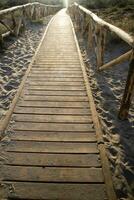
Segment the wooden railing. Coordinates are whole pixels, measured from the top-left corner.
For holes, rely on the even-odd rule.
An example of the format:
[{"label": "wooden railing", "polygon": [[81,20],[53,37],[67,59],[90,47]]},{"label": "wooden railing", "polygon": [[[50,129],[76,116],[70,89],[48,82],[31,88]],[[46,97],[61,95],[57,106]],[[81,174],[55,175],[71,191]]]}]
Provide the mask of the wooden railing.
[{"label": "wooden railing", "polygon": [[[76,3],[75,3],[68,8],[71,17],[74,23],[75,27],[81,31],[82,37],[87,30],[88,32],[88,43],[90,48],[94,48],[96,56],[96,63],[98,71],[102,71],[103,70],[111,67],[117,64],[119,64],[127,60],[131,61],[130,62],[128,75],[125,89],[119,112],[119,118],[122,119],[126,119],[128,116],[128,114],[134,92],[134,38],[124,31],[117,27],[109,23],[108,23],[100,18],[92,12],[88,10],[80,5]],[[131,50],[117,58],[105,64],[104,63],[104,55],[106,43],[106,37],[109,31],[115,34],[129,45]]]},{"label": "wooden railing", "polygon": [[1,27],[0,29],[0,44],[4,43],[3,42],[3,38],[8,35],[11,34],[18,36],[20,29],[23,25],[24,28],[26,25],[26,21],[27,19],[34,20],[38,20],[46,16],[55,14],[61,7],[59,6],[52,6],[43,4],[36,2],[35,3],[31,3],[19,6],[16,6],[8,9],[2,10],[0,12],[0,24],[4,27],[6,31],[3,32]]}]

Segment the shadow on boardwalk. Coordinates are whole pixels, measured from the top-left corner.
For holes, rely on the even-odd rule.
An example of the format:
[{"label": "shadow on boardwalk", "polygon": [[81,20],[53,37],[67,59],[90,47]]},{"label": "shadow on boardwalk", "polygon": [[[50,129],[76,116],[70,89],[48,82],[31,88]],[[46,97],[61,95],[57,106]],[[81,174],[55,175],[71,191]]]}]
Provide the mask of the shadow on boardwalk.
[{"label": "shadow on boardwalk", "polygon": [[[77,34],[81,48],[84,60],[86,65],[89,78],[97,108],[98,112],[99,113],[104,131],[104,138],[106,143],[109,150],[109,157],[111,164],[112,171],[116,189],[118,196],[121,199],[125,197],[127,199],[132,199],[134,194],[134,168],[133,170],[134,162],[134,127],[134,101],[132,103],[129,114],[128,120],[121,121],[117,118],[120,105],[125,86],[128,70],[128,63],[126,62],[110,69],[102,72],[97,72],[96,65],[96,61],[95,54],[92,50],[87,47],[87,37],[84,41],[80,36],[80,34]],[[109,44],[105,54],[105,62],[108,62],[108,60],[111,60],[128,51],[129,47],[123,42],[113,42]]]}]

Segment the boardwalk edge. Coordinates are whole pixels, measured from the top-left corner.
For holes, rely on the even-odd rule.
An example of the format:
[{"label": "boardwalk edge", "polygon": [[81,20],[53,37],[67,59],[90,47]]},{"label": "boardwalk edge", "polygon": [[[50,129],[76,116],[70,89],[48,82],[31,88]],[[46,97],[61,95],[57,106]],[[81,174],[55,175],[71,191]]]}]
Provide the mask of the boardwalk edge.
[{"label": "boardwalk edge", "polygon": [[78,53],[83,74],[88,97],[92,115],[96,133],[98,144],[98,148],[100,152],[102,168],[104,176],[106,187],[108,198],[110,200],[117,200],[116,194],[114,188],[113,182],[112,179],[112,175],[110,169],[109,161],[107,157],[107,154],[105,145],[103,139],[103,133],[100,122],[99,118],[94,101],[92,94],[91,88],[89,83],[85,67],[85,64],[84,64],[80,49],[77,39],[77,38],[73,24],[73,23],[70,17],[69,16],[73,32],[74,39],[76,44],[76,46]]},{"label": "boardwalk edge", "polygon": [[16,93],[10,106],[8,111],[7,112],[5,116],[4,115],[0,121],[0,140],[2,140],[4,136],[4,134],[3,134],[5,130],[8,125],[9,122],[14,109],[19,98],[21,94],[26,80],[29,74],[33,64],[39,51],[41,47],[45,37],[48,31],[50,26],[56,15],[55,14],[49,22],[47,26],[40,42],[36,50],[31,62],[30,63],[25,73],[24,77],[23,77],[19,87],[18,88],[17,93]]}]

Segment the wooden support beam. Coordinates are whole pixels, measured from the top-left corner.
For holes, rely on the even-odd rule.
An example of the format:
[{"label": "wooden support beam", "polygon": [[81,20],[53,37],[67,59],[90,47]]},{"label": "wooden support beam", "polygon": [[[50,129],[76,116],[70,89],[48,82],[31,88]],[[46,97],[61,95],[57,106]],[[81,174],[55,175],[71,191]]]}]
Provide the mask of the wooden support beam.
[{"label": "wooden support beam", "polygon": [[12,33],[13,33],[12,29],[10,28],[11,27],[6,24],[1,20],[0,19],[0,23],[4,26],[6,27],[6,29]]},{"label": "wooden support beam", "polygon": [[92,27],[92,23],[91,19],[90,19],[88,27],[88,37],[89,47],[92,48],[93,48],[93,38]]},{"label": "wooden support beam", "polygon": [[105,64],[99,68],[99,71],[101,71],[109,68],[116,65],[121,63],[127,60],[129,60],[132,54],[132,50],[128,51],[128,52],[113,60]]},{"label": "wooden support beam", "polygon": [[118,117],[123,120],[127,119],[129,111],[130,106],[131,104],[132,98],[134,94],[134,50],[133,50],[131,59],[129,68],[127,80],[125,89],[123,97],[121,104],[121,105]]},{"label": "wooden support beam", "polygon": [[20,29],[22,25],[23,16],[23,12],[21,10],[21,17],[20,15],[19,20],[16,27],[14,31],[15,35],[18,36],[20,31]]},{"label": "wooden support beam", "polygon": [[98,26],[97,41],[97,67],[98,71],[99,69],[103,64],[104,60],[104,56],[105,42],[105,36],[103,28],[100,26]]},{"label": "wooden support beam", "polygon": [[3,37],[1,33],[0,34],[0,47],[4,46],[3,45]]}]

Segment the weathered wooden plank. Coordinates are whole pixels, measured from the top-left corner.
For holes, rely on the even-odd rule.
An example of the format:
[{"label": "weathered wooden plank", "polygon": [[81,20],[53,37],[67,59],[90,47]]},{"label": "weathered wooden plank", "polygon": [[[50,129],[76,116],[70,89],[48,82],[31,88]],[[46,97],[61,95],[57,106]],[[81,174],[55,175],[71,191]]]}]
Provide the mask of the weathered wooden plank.
[{"label": "weathered wooden plank", "polygon": [[41,90],[45,91],[43,90],[48,91],[85,91],[85,87],[83,86],[44,86],[46,85],[42,86],[41,85],[39,86],[33,86],[29,85],[28,89],[30,90],[34,90],[43,91]]},{"label": "weathered wooden plank", "polygon": [[29,90],[25,90],[25,94],[33,95],[48,96],[86,96],[87,95],[86,91],[48,91],[42,90],[44,91],[37,90],[33,90],[27,89]]},{"label": "weathered wooden plank", "polygon": [[22,107],[16,107],[14,111],[14,113],[29,114],[44,114],[59,115],[89,115],[90,113],[89,109],[72,108],[38,108]]},{"label": "weathered wooden plank", "polygon": [[48,65],[41,63],[43,64],[33,64],[32,69],[44,69],[53,70],[51,69],[58,70],[69,70],[72,71],[70,70],[76,71],[74,70],[78,71],[76,70],[81,70],[81,67],[78,65],[68,65],[62,64],[64,65],[60,65],[54,64],[56,65],[52,65],[46,64]]},{"label": "weathered wooden plank", "polygon": [[56,131],[54,130],[59,131],[81,131],[79,132],[84,131],[93,131],[93,125],[91,124],[77,124],[61,123],[41,123],[37,122],[39,123],[29,122],[31,123],[27,122],[16,122],[14,126],[14,130],[21,130],[25,131],[28,130],[33,131],[31,130],[36,131]]},{"label": "weathered wooden plank", "polygon": [[34,66],[36,65],[32,66],[31,72],[32,71],[43,71],[52,72],[50,71],[56,72],[61,70],[63,73],[63,71],[72,72],[70,71],[75,72],[80,72],[81,70],[81,68],[79,67],[74,66],[76,67],[66,67],[62,66],[64,67],[58,66],[52,66],[54,67],[48,66],[50,67],[46,66],[41,66],[43,65],[39,66]]},{"label": "weathered wooden plank", "polygon": [[46,82],[50,82],[48,81],[52,82],[52,81],[56,83],[57,82],[62,82],[60,81],[65,82],[83,82],[83,78],[78,77],[80,78],[71,77],[73,78],[67,78],[63,77],[65,78],[61,77],[35,77],[37,76],[31,77],[31,75],[28,79],[31,81],[35,80],[34,81],[36,80],[42,82],[40,81]]},{"label": "weathered wooden plank", "polygon": [[64,69],[57,70],[59,69],[53,70],[51,70],[47,68],[48,69],[43,68],[45,69],[39,68],[40,69],[36,68],[38,69],[32,69],[31,72],[33,74],[48,74],[46,75],[55,74],[53,75],[58,74],[70,74],[68,75],[72,74],[75,75],[76,74],[81,75],[82,73],[82,71],[78,70],[68,70],[66,69],[62,70]]},{"label": "weathered wooden plank", "polygon": [[63,65],[61,64],[70,65],[68,64],[73,65],[74,64],[79,66],[79,61],[77,61],[77,59],[72,60],[68,59],[64,60],[65,59],[56,59],[58,60],[54,59],[49,59],[45,58],[47,59],[41,59],[41,58],[38,60],[36,60],[35,64],[52,64],[53,66],[54,62],[56,64]]},{"label": "weathered wooden plank", "polygon": [[46,101],[53,102],[57,101],[58,102],[63,102],[61,101],[66,102],[77,102],[75,101],[80,102],[88,102],[88,98],[85,96],[46,96],[48,95],[44,96],[30,95],[25,95],[24,97],[23,95],[23,99],[29,101]]},{"label": "weathered wooden plank", "polygon": [[[21,101],[23,102],[18,102],[17,106],[22,107],[30,107],[43,108],[41,107],[50,108],[89,108],[89,103],[87,102],[52,102],[36,101]],[[82,116],[81,119],[82,121]],[[55,117],[56,119],[56,116]]]},{"label": "weathered wooden plank", "polygon": [[49,73],[37,74],[32,73],[28,75],[30,76],[29,77],[45,78],[61,78],[59,77],[64,78],[82,78],[83,77],[82,74],[69,74],[61,73],[47,74]]},{"label": "weathered wooden plank", "polygon": [[75,58],[69,57],[64,58],[60,57],[59,58],[55,57],[50,57],[46,56],[44,57],[40,56],[40,57],[36,59],[36,62],[42,63],[43,61],[43,63],[46,62],[54,63],[52,62],[59,63],[60,60],[60,63],[64,62],[65,63],[69,63],[67,62],[74,63],[79,63],[79,61],[78,57],[73,57]]},{"label": "weathered wooden plank", "polygon": [[41,183],[15,182],[7,182],[7,187],[13,188],[12,187],[13,185],[14,192],[12,193],[10,192],[10,188],[7,196],[10,198],[25,199],[41,200],[39,199],[46,200],[50,199],[53,200],[57,199],[68,200],[89,200],[87,199],[96,200],[107,200],[106,195],[105,189],[105,185],[103,184],[80,184],[60,183],[61,184],[55,183]]},{"label": "weathered wooden plank", "polygon": [[70,142],[44,142],[26,141],[12,141],[11,140],[10,145],[6,146],[6,151],[11,152],[32,152],[49,153],[74,153],[98,153],[98,149],[96,143],[90,143]]},{"label": "weathered wooden plank", "polygon": [[67,57],[63,56],[56,56],[58,55],[54,56],[55,55],[50,56],[50,54],[48,55],[43,55],[45,56],[41,55],[38,55],[38,57],[37,61],[41,61],[39,60],[43,61],[46,60],[44,61],[48,60],[46,61],[52,61],[52,60],[57,62],[58,61],[60,60],[65,61],[74,61],[72,62],[76,61],[75,62],[80,59],[79,58],[79,57],[75,55],[76,56],[65,56]]},{"label": "weathered wooden plank", "polygon": [[3,180],[10,181],[10,180],[15,181],[23,181],[42,182],[53,182],[51,183],[58,182],[71,182],[97,183],[103,183],[103,180],[102,169],[98,168],[83,168],[77,168],[53,167],[39,167],[11,166],[4,166],[1,169],[2,174],[3,172]]},{"label": "weathered wooden plank", "polygon": [[43,142],[47,141],[68,142],[97,142],[96,136],[94,131],[92,132],[72,132],[74,131],[68,132],[56,132],[52,131],[50,132],[30,131],[19,131],[21,130],[17,131],[13,134],[10,136],[11,140],[15,140],[19,141],[23,140],[24,141],[38,141]]},{"label": "weathered wooden plank", "polygon": [[99,155],[93,154],[48,154],[32,153],[28,153],[30,154],[22,153],[8,152],[3,155],[7,158],[6,164],[14,165],[31,166],[50,166],[55,167],[53,166],[70,167],[100,167]]},{"label": "weathered wooden plank", "polygon": [[28,81],[27,79],[27,83],[30,85],[31,85],[35,86],[33,85],[40,86],[84,86],[84,82],[64,82],[62,81],[58,82],[59,81],[55,82],[48,81],[50,82],[45,82],[41,81],[43,82],[39,81]]}]

